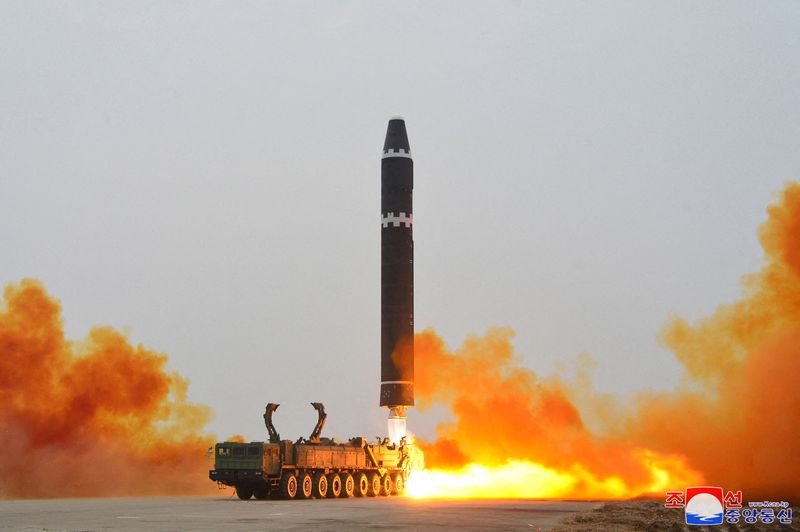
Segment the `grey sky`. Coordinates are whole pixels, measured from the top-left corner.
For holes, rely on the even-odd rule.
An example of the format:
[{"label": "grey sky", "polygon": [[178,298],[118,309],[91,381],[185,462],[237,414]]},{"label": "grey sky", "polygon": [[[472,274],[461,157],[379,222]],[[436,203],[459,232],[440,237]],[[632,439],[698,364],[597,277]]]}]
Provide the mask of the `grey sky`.
[{"label": "grey sky", "polygon": [[[786,180],[800,178],[800,3],[792,2],[247,2],[3,2],[0,8],[0,282],[38,277],[63,304],[68,335],[81,339],[93,324],[129,329],[132,340],[170,354],[171,366],[191,380],[190,397],[213,407],[217,416],[211,427],[222,436],[237,432],[262,439],[262,406],[269,400],[284,404],[275,419],[282,434],[293,438],[313,428],[312,399],[327,403],[330,435],[375,434],[385,431],[385,412],[378,408],[380,151],[387,120],[394,114],[405,116],[415,161],[416,329],[434,326],[452,346],[491,325],[510,325],[518,332],[515,344],[526,366],[545,373],[586,351],[597,360],[597,388],[620,392],[673,386],[680,369],[654,337],[673,311],[694,318],[737,296],[740,276],[761,264],[755,227],[765,218],[765,207]],[[413,414],[409,428],[430,436],[436,416]]]}]

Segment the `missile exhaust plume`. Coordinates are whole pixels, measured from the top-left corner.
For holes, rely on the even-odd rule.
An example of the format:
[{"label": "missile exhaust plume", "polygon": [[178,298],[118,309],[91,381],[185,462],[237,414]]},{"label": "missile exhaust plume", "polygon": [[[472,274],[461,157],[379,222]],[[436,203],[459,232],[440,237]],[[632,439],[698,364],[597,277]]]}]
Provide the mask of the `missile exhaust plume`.
[{"label": "missile exhaust plume", "polygon": [[541,376],[519,365],[512,347],[513,330],[505,328],[490,329],[483,337],[472,336],[459,348],[451,351],[431,329],[417,334],[415,344],[417,362],[415,380],[417,404],[423,410],[437,403],[448,407],[453,419],[438,426],[438,439],[425,445],[427,469],[408,484],[411,495],[459,497],[628,497],[651,492],[662,497],[664,491],[704,483],[742,490],[749,498],[800,499],[800,387],[796,386],[800,368],[800,184],[789,184],[768,211],[768,218],[758,233],[766,256],[762,270],[743,279],[744,294],[739,301],[719,306],[713,314],[692,324],[677,316],[668,322],[659,337],[685,369],[681,382],[670,392],[641,392],[628,401],[594,392],[585,366],[574,383],[555,376]]},{"label": "missile exhaust plume", "polygon": [[[415,403],[423,410],[439,403],[449,409],[452,419],[439,425],[435,441],[424,443],[426,470],[416,472],[409,481],[408,494],[419,497],[521,497],[621,498],[667,491],[704,483],[742,491],[748,499],[798,500],[800,492],[800,387],[796,386],[800,368],[800,184],[787,184],[758,233],[766,255],[762,271],[744,277],[742,298],[693,323],[677,316],[668,321],[659,337],[685,369],[683,377],[671,392],[641,392],[627,401],[592,390],[587,357],[580,360],[579,377],[572,382],[557,375],[543,376],[521,366],[514,353],[511,328],[490,328],[483,337],[470,336],[459,349],[449,349],[431,329],[415,335]],[[166,355],[130,343],[125,336],[109,327],[94,328],[83,342],[69,341],[64,335],[59,304],[34,280],[6,286],[0,315],[0,498],[212,494],[217,489],[208,482],[206,450],[216,439],[203,430],[211,416],[210,408],[187,401],[187,380],[167,368]]]}]

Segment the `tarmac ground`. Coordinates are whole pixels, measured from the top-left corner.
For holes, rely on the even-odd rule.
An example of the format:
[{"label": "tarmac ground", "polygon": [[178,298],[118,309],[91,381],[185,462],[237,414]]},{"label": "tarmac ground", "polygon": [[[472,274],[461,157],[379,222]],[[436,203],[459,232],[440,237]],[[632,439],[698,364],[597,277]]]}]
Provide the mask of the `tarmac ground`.
[{"label": "tarmac ground", "polygon": [[489,530],[549,530],[571,514],[600,507],[603,503],[586,501],[468,500],[418,500],[405,497],[292,501],[256,500],[242,501],[236,498],[185,498],[96,499],[0,500],[0,530],[44,531],[184,531],[216,530],[237,531],[275,530],[434,530],[460,529]]}]

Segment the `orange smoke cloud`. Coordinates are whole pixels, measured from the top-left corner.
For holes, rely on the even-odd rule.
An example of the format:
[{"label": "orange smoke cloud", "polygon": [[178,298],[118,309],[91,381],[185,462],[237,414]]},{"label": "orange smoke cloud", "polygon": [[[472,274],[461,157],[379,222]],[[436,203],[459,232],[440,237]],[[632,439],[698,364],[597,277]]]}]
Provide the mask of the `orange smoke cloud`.
[{"label": "orange smoke cloud", "polygon": [[[702,482],[743,490],[748,497],[800,498],[800,387],[797,383],[800,372],[800,184],[791,184],[783,191],[780,201],[768,209],[769,218],[759,233],[767,258],[762,272],[744,278],[744,298],[732,304],[720,306],[715,313],[693,325],[677,317],[667,324],[660,338],[684,367],[684,378],[674,391],[666,393],[641,392],[630,404],[594,393],[585,372],[577,382],[564,382],[557,376],[543,377],[521,366],[513,353],[511,329],[491,328],[484,337],[469,337],[460,348],[452,352],[432,330],[416,335],[416,392],[421,410],[435,403],[449,406],[454,421],[438,426],[438,440],[425,445],[429,485],[416,487],[420,494],[454,495],[467,477],[483,470],[502,496],[618,497],[660,492]],[[527,489],[507,480],[510,470],[529,477]],[[482,496],[487,483],[465,494]],[[590,430],[585,422],[590,414],[595,422]],[[435,487],[452,487],[441,493]]]},{"label": "orange smoke cloud", "polygon": [[684,383],[675,393],[642,395],[639,399],[639,415],[629,423],[628,429],[637,439],[650,442],[655,448],[678,450],[701,469],[709,481],[750,491],[756,496],[800,498],[800,393],[798,378],[800,374],[800,184],[790,184],[783,190],[779,202],[769,207],[767,220],[760,229],[760,239],[765,252],[765,264],[760,272],[744,278],[744,297],[734,303],[720,306],[713,314],[691,325],[681,318],[673,318],[660,337],[686,369]]},{"label": "orange smoke cloud", "polygon": [[70,342],[64,336],[59,306],[37,281],[26,280],[6,287],[0,313],[0,469],[0,497],[118,496],[213,493],[216,489],[206,476],[208,465],[204,451],[214,443],[214,436],[201,432],[211,416],[210,408],[188,402],[186,397],[188,382],[175,372],[166,370],[167,356],[139,346],[132,346],[123,335],[109,327],[94,328],[84,342]]}]

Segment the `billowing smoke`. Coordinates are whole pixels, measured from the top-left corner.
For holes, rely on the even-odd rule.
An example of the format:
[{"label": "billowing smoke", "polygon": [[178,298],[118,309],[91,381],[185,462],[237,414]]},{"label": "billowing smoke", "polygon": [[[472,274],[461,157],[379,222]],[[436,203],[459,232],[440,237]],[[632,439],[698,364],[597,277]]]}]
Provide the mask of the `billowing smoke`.
[{"label": "billowing smoke", "polygon": [[800,184],[789,184],[779,199],[759,233],[766,256],[762,271],[744,278],[744,294],[740,301],[720,306],[713,314],[693,324],[675,317],[664,328],[660,340],[673,351],[685,370],[682,381],[672,392],[639,394],[629,403],[593,392],[584,367],[575,382],[565,382],[557,376],[544,377],[520,366],[513,353],[511,329],[490,329],[484,337],[470,337],[459,349],[450,351],[432,330],[416,335],[416,388],[420,408],[441,403],[451,410],[453,421],[438,426],[438,439],[425,446],[427,466],[450,471],[472,464],[500,468],[510,462],[534,464],[568,476],[564,490],[552,492],[533,484],[526,496],[627,496],[686,487],[686,483],[703,481],[741,491],[750,497],[800,498],[800,271]]},{"label": "billowing smoke", "polygon": [[[416,335],[416,390],[420,408],[440,403],[450,409],[453,420],[438,426],[438,439],[425,445],[427,472],[412,495],[622,497],[661,492],[703,482],[745,492],[747,498],[800,498],[800,203],[800,184],[787,185],[759,233],[766,257],[762,271],[744,278],[744,297],[694,324],[673,317],[660,336],[686,370],[680,384],[671,392],[642,392],[629,402],[593,392],[588,374],[590,361],[584,358],[576,381],[540,375],[520,366],[514,355],[510,328],[492,328],[482,337],[471,337],[458,349],[450,351],[432,330]],[[118,496],[216,493],[206,474],[210,464],[204,452],[216,439],[203,431],[211,415],[209,408],[186,401],[187,381],[166,367],[167,356],[129,343],[125,336],[110,328],[94,328],[85,341],[73,342],[64,337],[59,306],[38,282],[27,280],[5,288],[0,325],[0,497]]]},{"label": "billowing smoke", "polygon": [[186,401],[188,381],[166,367],[168,357],[143,347],[131,345],[125,336],[109,327],[94,328],[85,341],[75,342],[65,339],[59,305],[37,281],[25,280],[6,287],[0,315],[0,498],[151,495],[215,493],[216,487],[206,478],[209,463],[204,452],[216,439],[202,430],[211,417],[210,408]]},{"label": "billowing smoke", "polygon": [[627,434],[658,449],[669,449],[682,453],[712,482],[743,489],[765,497],[800,497],[800,356],[800,184],[788,184],[777,203],[768,208],[768,219],[760,229],[760,240],[765,252],[765,263],[761,271],[743,279],[744,295],[739,301],[718,307],[713,314],[692,324],[681,318],[671,319],[660,338],[673,352],[685,370],[685,380],[673,394],[647,394],[639,398],[637,416],[628,421]]}]

